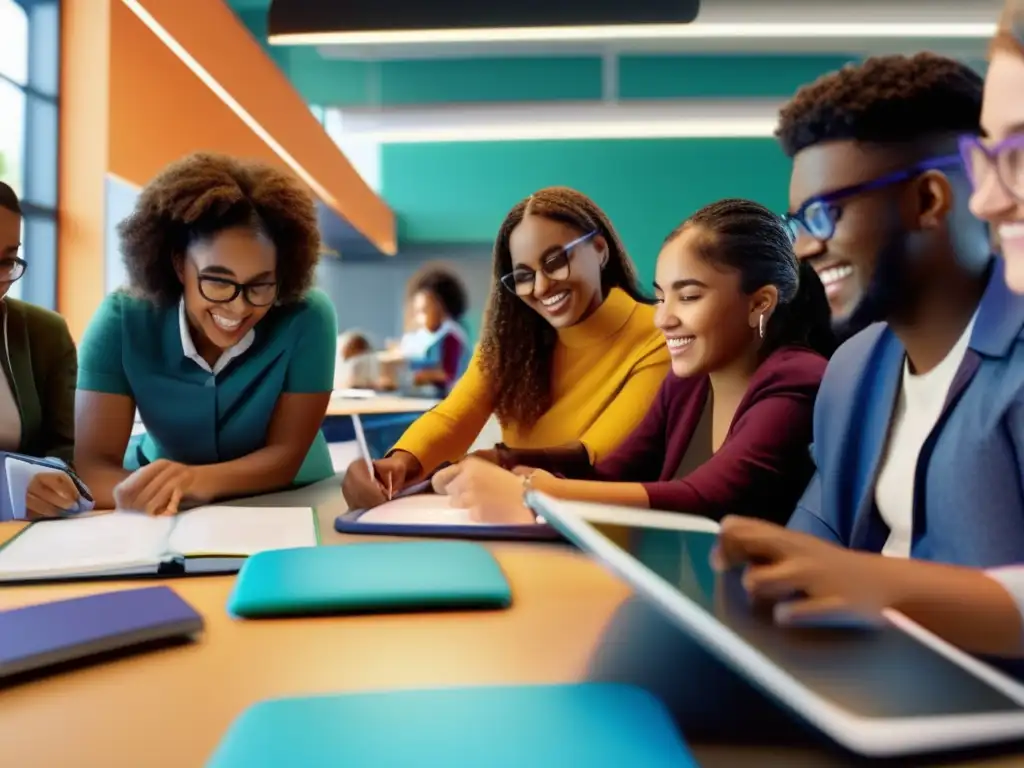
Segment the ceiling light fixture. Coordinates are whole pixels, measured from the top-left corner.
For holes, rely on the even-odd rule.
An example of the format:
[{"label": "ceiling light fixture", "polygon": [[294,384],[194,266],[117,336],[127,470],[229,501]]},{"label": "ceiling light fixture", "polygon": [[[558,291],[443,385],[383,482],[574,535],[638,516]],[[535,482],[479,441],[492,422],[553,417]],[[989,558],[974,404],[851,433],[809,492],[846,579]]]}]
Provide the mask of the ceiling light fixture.
[{"label": "ceiling light fixture", "polygon": [[567,140],[705,138],[772,138],[777,122],[776,116],[743,118],[692,119],[668,121],[595,121],[448,126],[396,127],[365,128],[357,132],[341,133],[346,137],[382,144],[410,143],[495,142]]},{"label": "ceiling light fixture", "polygon": [[697,23],[689,24],[668,24],[492,28],[472,28],[417,30],[346,31],[288,33],[269,35],[269,42],[274,45],[378,45],[448,43],[589,41],[654,40],[775,39],[961,39],[970,40],[991,38],[996,30],[995,22],[873,22],[851,23],[824,22],[816,23]]}]

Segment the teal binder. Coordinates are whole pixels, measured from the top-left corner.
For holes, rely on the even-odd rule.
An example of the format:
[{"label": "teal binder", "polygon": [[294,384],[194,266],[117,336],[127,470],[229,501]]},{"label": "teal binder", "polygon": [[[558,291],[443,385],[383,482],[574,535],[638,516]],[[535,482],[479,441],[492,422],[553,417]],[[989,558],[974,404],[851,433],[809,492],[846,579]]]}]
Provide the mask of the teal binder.
[{"label": "teal binder", "polygon": [[644,689],[616,684],[588,683],[572,685],[461,688],[386,692],[273,700],[251,706],[233,723],[206,768],[276,768],[280,766],[386,768],[413,766],[458,768],[696,768],[696,764],[663,705]]},{"label": "teal binder", "polygon": [[229,600],[228,609],[231,614],[245,618],[263,618],[306,615],[457,609],[496,609],[511,605],[511,588],[493,555],[481,545],[462,541],[411,541],[395,543],[364,543],[262,552],[251,557],[243,565]]}]

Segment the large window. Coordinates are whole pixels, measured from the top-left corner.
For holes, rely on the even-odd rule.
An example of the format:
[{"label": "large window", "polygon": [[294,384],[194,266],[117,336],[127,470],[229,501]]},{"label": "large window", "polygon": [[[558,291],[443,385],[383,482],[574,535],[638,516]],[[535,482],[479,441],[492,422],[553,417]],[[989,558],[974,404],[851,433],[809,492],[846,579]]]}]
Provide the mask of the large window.
[{"label": "large window", "polygon": [[12,286],[10,294],[53,309],[56,298],[57,152],[58,123],[57,98],[59,79],[59,21],[58,0],[0,0],[0,179],[10,184],[21,197],[25,214],[23,230],[23,254],[30,265],[25,276]]}]

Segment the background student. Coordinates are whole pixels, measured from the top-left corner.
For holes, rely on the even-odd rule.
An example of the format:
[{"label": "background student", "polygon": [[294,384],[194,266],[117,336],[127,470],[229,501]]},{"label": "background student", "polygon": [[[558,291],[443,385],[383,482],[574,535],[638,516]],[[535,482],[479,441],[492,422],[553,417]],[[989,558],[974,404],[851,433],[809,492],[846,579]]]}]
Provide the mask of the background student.
[{"label": "background student", "polygon": [[[12,284],[24,275],[28,262],[20,257],[22,212],[18,197],[9,185],[0,182],[0,306],[4,349],[0,357],[0,451],[16,452],[36,457],[52,457],[70,464],[74,449],[74,402],[77,371],[76,349],[65,321],[60,315],[7,296]],[[30,515],[52,516],[75,505],[78,494],[73,482],[63,473],[45,473],[30,481],[25,507]]]},{"label": "background student", "polygon": [[338,357],[335,378],[335,389],[360,388],[377,389],[380,384],[380,370],[376,353],[367,337],[358,331],[349,331],[339,334],[337,344]]},{"label": "background student", "polygon": [[[567,188],[547,188],[520,202],[509,212],[498,233],[494,250],[494,281],[480,347],[465,374],[444,402],[413,424],[388,457],[375,463],[376,474],[396,491],[447,461],[462,459],[492,413],[501,421],[504,442],[515,447],[546,447],[582,442],[592,457],[602,457],[616,447],[641,420],[668,369],[668,355],[660,333],[653,325],[654,310],[639,288],[632,263],[606,214],[584,194]],[[342,487],[351,506],[366,507],[383,502],[385,494],[361,460],[349,468]]]},{"label": "background student", "polygon": [[[850,316],[879,321],[850,339],[833,355],[816,402],[813,449],[818,472],[790,522],[792,527],[853,548],[974,566],[994,566],[1024,560],[1024,425],[1019,404],[1024,393],[1024,299],[1007,291],[1001,263],[992,258],[987,227],[969,213],[970,184],[957,158],[957,134],[980,134],[982,80],[965,64],[931,54],[874,58],[844,69],[800,90],[780,116],[779,137],[792,158],[791,207],[803,228],[795,246],[799,257],[851,265],[853,285],[865,287]],[[824,199],[823,214],[814,214],[808,202]]]},{"label": "background student", "polygon": [[[894,608],[946,640],[976,653],[1024,657],[1024,556],[1017,565],[984,571],[850,551],[819,539],[756,520],[731,517],[723,520],[716,561],[720,568],[745,567],[744,584],[755,599],[776,603],[775,618],[782,623],[840,612],[876,617],[883,609]],[[1024,1],[1008,0],[994,43],[986,80],[982,117],[985,139],[969,134],[963,140],[965,162],[974,183],[971,209],[996,229],[1002,243],[1007,283],[1016,294],[1024,291],[1024,124]],[[1018,474],[1004,479],[1010,484],[1021,481]]]},{"label": "background student", "polygon": [[415,386],[434,386],[442,395],[447,394],[468,366],[471,351],[467,333],[461,323],[467,308],[468,300],[464,286],[455,276],[444,270],[432,269],[413,280],[409,300],[414,329],[405,334],[401,341],[401,351],[412,372],[412,381]]},{"label": "background student", "polygon": [[[314,202],[298,181],[271,167],[215,155],[197,154],[166,167],[142,192],[131,215],[118,227],[131,290],[110,294],[99,307],[81,342],[76,427],[76,465],[99,506],[158,513],[174,513],[180,504],[262,492],[332,476],[331,461],[320,428],[332,392],[337,334],[334,307],[323,293],[311,289],[320,246]],[[136,406],[148,430],[139,442],[129,442]]]},{"label": "background student", "polygon": [[[763,206],[746,200],[724,200],[702,208],[668,236],[658,258],[655,289],[659,305],[655,318],[671,356],[671,371],[640,425],[620,447],[593,464],[584,450],[501,451],[500,458],[506,469],[472,458],[434,475],[434,490],[448,493],[454,506],[468,508],[476,519],[493,523],[530,522],[534,517],[521,501],[528,487],[562,498],[677,511],[717,518],[729,511],[741,510],[781,522],[787,519],[814,471],[808,452],[815,396],[834,344],[826,295],[813,269],[797,262],[784,221]],[[566,475],[558,478],[543,469]]]}]

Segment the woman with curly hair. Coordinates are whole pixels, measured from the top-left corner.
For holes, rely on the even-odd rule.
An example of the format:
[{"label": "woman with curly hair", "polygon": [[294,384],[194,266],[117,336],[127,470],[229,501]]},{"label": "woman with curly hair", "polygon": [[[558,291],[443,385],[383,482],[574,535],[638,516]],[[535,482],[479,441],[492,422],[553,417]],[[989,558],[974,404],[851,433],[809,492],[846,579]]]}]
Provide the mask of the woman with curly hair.
[{"label": "woman with curly hair", "polygon": [[[319,431],[333,388],[337,327],[334,306],[322,292],[311,290],[320,247],[314,201],[297,180],[273,168],[218,155],[196,154],[168,166],[143,190],[131,215],[118,228],[130,289],[110,294],[97,310],[81,342],[76,417],[76,466],[99,506],[173,515],[181,505],[203,503],[226,497],[258,493],[330,477],[332,469],[327,447]],[[130,441],[136,407],[148,431],[139,442]]]},{"label": "woman with curly hair", "polygon": [[431,269],[411,280],[410,304],[416,329],[405,334],[402,340],[401,349],[413,372],[413,381],[416,386],[434,386],[446,395],[468,366],[469,350],[468,335],[460,324],[468,303],[464,285],[452,274],[442,269]]},{"label": "woman with curly hair", "polygon": [[461,459],[492,414],[499,418],[505,443],[514,448],[537,448],[582,442],[591,457],[600,457],[612,450],[638,425],[669,369],[668,351],[654,323],[654,309],[640,291],[632,262],[606,214],[588,196],[566,187],[545,188],[518,203],[505,218],[494,243],[494,280],[480,346],[464,376],[441,404],[413,424],[386,458],[375,463],[376,478],[371,478],[364,462],[356,462],[347,470],[343,490],[352,507],[369,507],[386,500],[387,491],[396,492],[446,462]]}]

